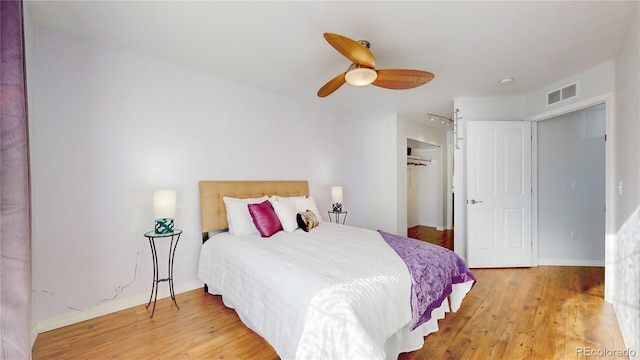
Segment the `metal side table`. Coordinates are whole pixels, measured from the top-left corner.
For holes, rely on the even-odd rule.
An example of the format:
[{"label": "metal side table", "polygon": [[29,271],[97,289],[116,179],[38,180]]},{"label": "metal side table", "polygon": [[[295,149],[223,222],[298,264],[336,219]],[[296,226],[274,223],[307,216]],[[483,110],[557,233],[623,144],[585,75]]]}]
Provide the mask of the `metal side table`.
[{"label": "metal side table", "polygon": [[[346,220],[347,214],[349,212],[345,211],[328,211],[329,219],[330,222],[340,223],[340,215],[343,215],[342,224],[344,224]],[[332,219],[331,215],[333,214],[335,219]]]},{"label": "metal side table", "polygon": [[[173,269],[175,252],[182,230],[176,229],[173,232],[164,234],[158,234],[151,230],[143,235],[148,238],[150,244],[153,260],[153,285],[149,301],[146,306],[147,309],[150,305],[153,298],[153,309],[151,315],[152,318],[155,311],[157,298],[158,286],[160,282],[168,281],[169,285],[170,295],[177,309],[179,309],[174,292],[173,277]],[[158,259],[155,242],[159,238],[169,238],[170,236],[171,240],[169,249],[168,272],[168,278],[159,279],[158,263]]]}]

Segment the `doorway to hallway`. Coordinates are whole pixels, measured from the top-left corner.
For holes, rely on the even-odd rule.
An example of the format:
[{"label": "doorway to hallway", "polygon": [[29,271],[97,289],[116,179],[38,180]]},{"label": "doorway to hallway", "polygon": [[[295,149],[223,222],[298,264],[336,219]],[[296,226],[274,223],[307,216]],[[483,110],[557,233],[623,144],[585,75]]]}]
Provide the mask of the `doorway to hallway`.
[{"label": "doorway to hallway", "polygon": [[418,225],[413,227],[408,228],[408,237],[428,242],[432,244],[438,245],[453,251],[453,229],[441,231],[436,229],[435,227],[431,227]]}]

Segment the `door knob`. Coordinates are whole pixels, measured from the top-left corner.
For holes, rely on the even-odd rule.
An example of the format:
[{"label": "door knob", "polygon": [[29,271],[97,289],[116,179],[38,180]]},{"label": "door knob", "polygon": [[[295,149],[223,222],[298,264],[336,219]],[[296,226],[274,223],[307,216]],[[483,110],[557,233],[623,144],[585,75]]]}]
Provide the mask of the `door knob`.
[{"label": "door knob", "polygon": [[482,203],[482,201],[478,201],[474,199],[470,200],[470,202],[471,204]]}]

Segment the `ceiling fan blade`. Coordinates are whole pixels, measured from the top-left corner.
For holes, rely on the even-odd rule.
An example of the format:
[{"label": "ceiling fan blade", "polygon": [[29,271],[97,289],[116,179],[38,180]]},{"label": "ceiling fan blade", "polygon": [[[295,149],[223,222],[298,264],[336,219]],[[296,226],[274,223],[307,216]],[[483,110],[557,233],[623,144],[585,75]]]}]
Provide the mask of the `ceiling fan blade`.
[{"label": "ceiling fan blade", "polygon": [[331,94],[339,88],[346,82],[345,77],[346,72],[340,74],[326,83],[325,85],[321,87],[317,93],[318,98],[319,97],[325,97]]},{"label": "ceiling fan blade", "polygon": [[430,72],[418,70],[400,69],[384,69],[380,70],[377,70],[377,78],[372,84],[383,88],[392,89],[409,89],[423,85],[430,81],[434,78],[434,74]]},{"label": "ceiling fan blade", "polygon": [[375,68],[375,57],[368,48],[356,41],[341,35],[332,33],[324,33],[324,37],[328,43],[344,56],[356,64],[371,68]]}]

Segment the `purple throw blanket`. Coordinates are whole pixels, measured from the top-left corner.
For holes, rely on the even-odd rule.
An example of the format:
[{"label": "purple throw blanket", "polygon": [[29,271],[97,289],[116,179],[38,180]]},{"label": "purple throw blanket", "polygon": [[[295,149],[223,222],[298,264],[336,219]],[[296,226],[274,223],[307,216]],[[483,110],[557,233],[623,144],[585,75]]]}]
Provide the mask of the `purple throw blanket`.
[{"label": "purple throw blanket", "polygon": [[476,280],[462,259],[452,251],[442,247],[418,240],[391,234],[378,230],[385,241],[395,250],[405,263],[411,275],[412,280],[411,297],[412,316],[413,320],[411,330],[430,320],[432,311],[440,306],[442,302],[452,291],[452,284],[462,283],[472,280]]}]

